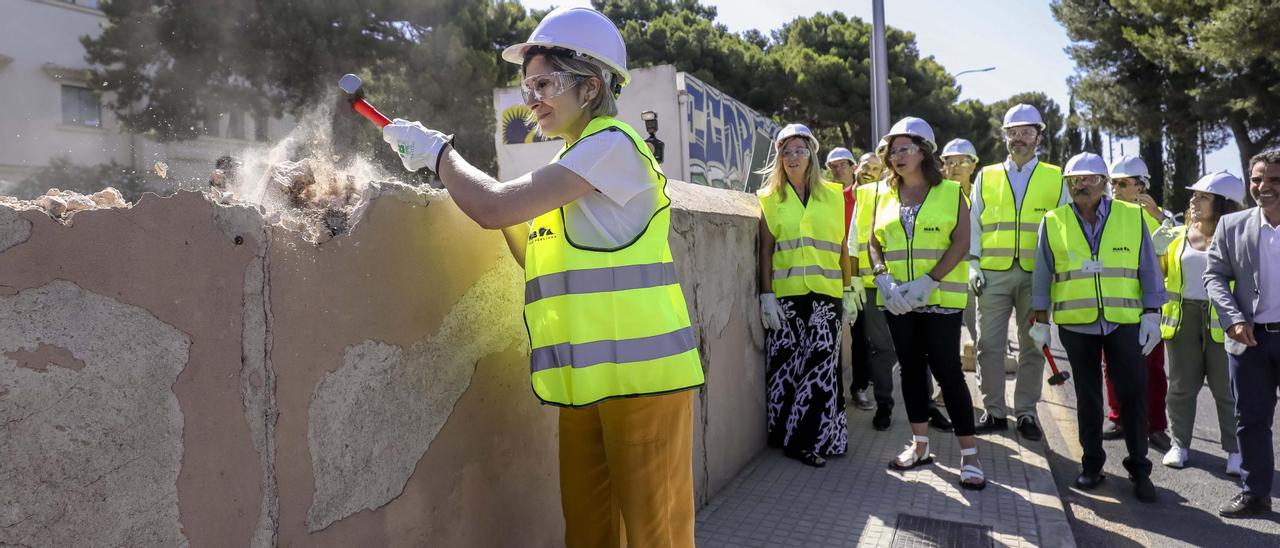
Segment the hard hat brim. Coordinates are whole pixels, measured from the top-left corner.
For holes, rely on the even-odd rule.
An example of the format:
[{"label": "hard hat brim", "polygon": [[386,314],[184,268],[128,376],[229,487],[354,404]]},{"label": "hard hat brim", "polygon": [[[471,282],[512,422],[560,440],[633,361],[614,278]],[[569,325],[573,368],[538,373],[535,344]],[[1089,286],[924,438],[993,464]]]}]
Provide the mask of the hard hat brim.
[{"label": "hard hat brim", "polygon": [[549,42],[526,42],[510,46],[504,49],[501,56],[505,61],[519,65],[523,65],[525,54],[528,49],[536,46],[560,48],[574,52],[587,57],[606,66],[621,77],[621,85],[625,86],[630,83],[631,77],[628,70],[607,59],[607,57],[596,52],[577,46],[561,43],[547,41]]}]

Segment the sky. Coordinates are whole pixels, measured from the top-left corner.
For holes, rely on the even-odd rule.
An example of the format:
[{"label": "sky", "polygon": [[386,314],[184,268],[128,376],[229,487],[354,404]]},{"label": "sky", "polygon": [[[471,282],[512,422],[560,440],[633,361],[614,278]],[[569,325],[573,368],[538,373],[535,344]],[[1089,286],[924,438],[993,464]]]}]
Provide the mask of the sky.
[{"label": "sky", "polygon": [[[993,71],[960,75],[956,82],[961,86],[961,100],[972,98],[990,103],[1026,91],[1042,91],[1059,103],[1065,113],[1069,94],[1066,79],[1075,72],[1075,66],[1064,50],[1070,43],[1064,29],[1052,16],[1048,1],[1008,0],[957,1],[937,0],[886,0],[885,17],[888,25],[915,33],[917,44],[922,56],[932,56],[953,75],[969,69],[996,67]],[[718,7],[717,21],[736,33],[756,28],[766,34],[796,17],[822,12],[839,11],[871,21],[873,3],[869,0],[790,0],[782,1],[736,0],[701,0],[705,4]],[[1206,156],[1206,171],[1226,170],[1241,175],[1236,146],[1230,145]],[[528,8],[545,8],[553,6],[590,6],[589,0],[520,0]],[[1137,154],[1137,141],[1114,139],[1111,155]]]}]

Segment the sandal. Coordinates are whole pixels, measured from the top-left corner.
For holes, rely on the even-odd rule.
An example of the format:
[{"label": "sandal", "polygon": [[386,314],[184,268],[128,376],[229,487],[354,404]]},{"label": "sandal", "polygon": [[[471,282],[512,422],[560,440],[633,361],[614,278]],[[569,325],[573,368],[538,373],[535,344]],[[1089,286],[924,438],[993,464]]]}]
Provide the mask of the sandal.
[{"label": "sandal", "polygon": [[[903,471],[930,464],[934,462],[934,455],[929,453],[929,438],[925,436],[913,435],[911,443],[893,460],[889,463],[889,467],[893,469]],[[924,443],[924,456],[920,456],[915,449],[915,443]]]},{"label": "sandal", "polygon": [[[987,484],[983,470],[978,466],[970,464],[964,464],[964,457],[977,456],[977,447],[961,449],[961,473],[959,482],[961,487],[966,489],[979,491],[984,489]],[[973,480],[981,480],[980,484],[973,482]]]},{"label": "sandal", "polygon": [[821,468],[825,466],[826,460],[820,455],[815,452],[809,451],[794,452],[792,451],[786,451],[785,453],[787,457],[792,458],[801,462],[806,465],[817,468]]}]

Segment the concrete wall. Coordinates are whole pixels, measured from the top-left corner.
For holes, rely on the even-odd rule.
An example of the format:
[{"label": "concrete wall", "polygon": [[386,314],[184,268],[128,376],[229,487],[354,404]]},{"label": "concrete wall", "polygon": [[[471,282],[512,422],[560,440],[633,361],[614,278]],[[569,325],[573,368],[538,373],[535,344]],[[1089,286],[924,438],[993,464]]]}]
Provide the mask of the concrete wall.
[{"label": "concrete wall", "polygon": [[[528,386],[526,337],[520,311],[522,276],[496,232],[482,231],[446,199],[390,186],[364,210],[352,233],[315,245],[294,232],[268,226],[255,209],[214,205],[199,194],[149,195],[133,208],[78,212],[64,226],[38,210],[0,209],[0,448],[0,545],[314,545],[555,546],[561,543],[555,408],[538,405]],[[673,247],[696,326],[708,379],[695,409],[695,473],[700,504],[720,489],[764,446],[763,340],[755,307],[755,201],[749,195],[674,183]]]}]

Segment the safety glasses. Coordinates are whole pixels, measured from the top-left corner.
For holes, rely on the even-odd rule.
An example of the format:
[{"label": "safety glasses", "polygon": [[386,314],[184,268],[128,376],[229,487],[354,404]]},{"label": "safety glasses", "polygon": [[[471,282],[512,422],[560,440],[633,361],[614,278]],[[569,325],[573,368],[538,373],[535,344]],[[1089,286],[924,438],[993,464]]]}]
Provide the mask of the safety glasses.
[{"label": "safety glasses", "polygon": [[888,152],[888,157],[895,157],[913,154],[920,151],[920,146],[913,144],[906,145],[890,149]]},{"label": "safety glasses", "polygon": [[1038,131],[1036,128],[1030,127],[1017,127],[1006,129],[1004,132],[1007,138],[1013,138],[1028,139],[1033,138],[1037,135]]},{"label": "safety glasses", "polygon": [[794,148],[792,149],[786,149],[781,151],[781,156],[786,157],[808,158],[811,154],[811,151],[807,148]]},{"label": "safety glasses", "polygon": [[968,157],[952,157],[944,160],[944,166],[951,168],[975,166],[976,162]]},{"label": "safety glasses", "polygon": [[525,104],[544,101],[561,95],[586,78],[582,76],[562,71],[551,72],[551,73],[529,76],[521,82],[520,89]]},{"label": "safety glasses", "polygon": [[1107,179],[1101,175],[1078,175],[1076,176],[1067,176],[1066,181],[1069,186],[1095,186],[1103,184]]}]

